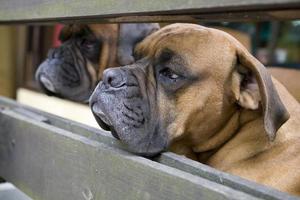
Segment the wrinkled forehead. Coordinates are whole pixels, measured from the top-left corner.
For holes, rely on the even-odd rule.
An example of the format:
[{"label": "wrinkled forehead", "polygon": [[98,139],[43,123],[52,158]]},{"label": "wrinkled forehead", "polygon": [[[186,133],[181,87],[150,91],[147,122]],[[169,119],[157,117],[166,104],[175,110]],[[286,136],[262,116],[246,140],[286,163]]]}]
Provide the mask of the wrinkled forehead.
[{"label": "wrinkled forehead", "polygon": [[231,40],[230,36],[223,32],[217,30],[204,27],[197,25],[191,25],[177,24],[172,26],[168,26],[158,31],[151,35],[139,44],[135,50],[135,52],[138,56],[147,57],[154,59],[159,56],[162,51],[166,50],[170,50],[184,58],[186,62],[190,65],[196,65],[200,63],[204,67],[209,67],[212,65],[217,65],[221,62],[226,63],[227,60],[229,64],[231,63],[235,53],[235,44]]},{"label": "wrinkled forehead", "polygon": [[201,30],[196,29],[193,25],[192,27],[180,25],[176,26],[175,25],[171,25],[166,27],[165,27],[154,33],[149,36],[138,45],[136,49],[136,53],[151,57],[156,56],[162,49],[166,48],[174,50],[178,50],[185,47],[189,45],[189,43],[193,40],[200,39],[201,37],[204,38],[207,36],[206,31],[205,29],[199,29]]}]

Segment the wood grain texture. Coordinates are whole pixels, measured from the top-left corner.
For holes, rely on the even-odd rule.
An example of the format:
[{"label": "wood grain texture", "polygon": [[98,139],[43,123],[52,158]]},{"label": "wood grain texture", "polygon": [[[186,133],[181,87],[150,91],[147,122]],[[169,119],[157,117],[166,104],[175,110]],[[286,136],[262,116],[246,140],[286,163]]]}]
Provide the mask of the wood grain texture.
[{"label": "wood grain texture", "polygon": [[[87,1],[77,0],[23,0],[11,0],[9,1],[1,1],[0,14],[0,22],[4,23],[23,22],[43,22],[56,21],[91,20],[96,20],[104,22],[115,22],[152,21],[172,21],[175,15],[185,15],[182,17],[178,17],[177,20],[182,21],[191,21],[194,19],[209,19],[213,20],[236,19],[238,15],[240,20],[244,18],[247,19],[281,18],[300,18],[299,12],[300,4],[299,0],[225,0],[227,1],[219,0],[191,0],[183,2],[180,0],[164,0],[160,1],[138,0],[104,0],[100,1],[96,0]],[[273,12],[290,10],[288,9],[294,9],[293,14],[286,13],[276,16]],[[156,17],[150,17],[148,16],[159,15]]]},{"label": "wood grain texture", "polygon": [[[239,177],[235,176],[219,171],[208,166],[188,159],[184,157],[168,152],[167,152],[154,159],[163,164],[209,180],[232,188],[236,190],[244,192],[260,198],[272,200],[287,199],[298,199],[285,193],[283,193],[271,188],[257,184]],[[29,117],[33,120],[50,124],[55,127],[60,128],[85,137],[91,140],[95,140],[113,148],[126,150],[126,146],[123,145],[111,136],[109,132],[104,131],[69,120],[41,111],[25,106],[24,106],[6,98],[0,98],[0,106],[2,106],[13,109],[15,113],[21,114],[22,116]]]},{"label": "wood grain texture", "polygon": [[148,199],[221,199],[258,199],[258,198],[188,173],[144,158],[133,155],[127,152],[67,131],[36,120],[33,116],[31,119],[10,109],[2,109],[0,116],[0,175],[14,184],[29,196],[34,199],[52,200],[79,199],[111,199],[115,200]]}]

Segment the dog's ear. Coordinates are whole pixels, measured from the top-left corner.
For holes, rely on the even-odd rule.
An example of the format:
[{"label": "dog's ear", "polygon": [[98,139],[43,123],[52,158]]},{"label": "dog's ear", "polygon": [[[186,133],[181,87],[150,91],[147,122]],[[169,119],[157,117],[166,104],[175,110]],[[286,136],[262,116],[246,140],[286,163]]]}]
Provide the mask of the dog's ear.
[{"label": "dog's ear", "polygon": [[253,110],[258,109],[260,105],[262,106],[264,118],[264,128],[270,140],[272,141],[275,139],[277,130],[281,127],[281,125],[287,121],[289,117],[289,113],[281,101],[279,96],[273,84],[271,76],[268,73],[264,65],[262,64],[255,58],[245,49],[240,46],[237,50],[237,60],[236,71],[239,77],[239,91],[235,91],[240,95],[236,95],[237,101],[240,106],[244,108]]},{"label": "dog's ear", "polygon": [[136,45],[138,43],[144,39],[146,37],[160,28],[158,23],[139,23],[137,24],[121,24],[120,27],[118,45],[117,57],[120,65],[127,65],[132,63],[135,61],[133,56],[133,52]]}]

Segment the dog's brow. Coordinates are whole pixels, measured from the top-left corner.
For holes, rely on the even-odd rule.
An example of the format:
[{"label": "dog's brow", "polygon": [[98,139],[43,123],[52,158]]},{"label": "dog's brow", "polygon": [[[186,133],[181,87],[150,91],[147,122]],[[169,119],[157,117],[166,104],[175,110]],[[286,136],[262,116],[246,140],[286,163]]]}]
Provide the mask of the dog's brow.
[{"label": "dog's brow", "polygon": [[165,50],[162,50],[158,58],[158,62],[160,63],[164,63],[170,61],[172,57],[173,57],[175,53],[172,51],[168,49],[163,49]]}]

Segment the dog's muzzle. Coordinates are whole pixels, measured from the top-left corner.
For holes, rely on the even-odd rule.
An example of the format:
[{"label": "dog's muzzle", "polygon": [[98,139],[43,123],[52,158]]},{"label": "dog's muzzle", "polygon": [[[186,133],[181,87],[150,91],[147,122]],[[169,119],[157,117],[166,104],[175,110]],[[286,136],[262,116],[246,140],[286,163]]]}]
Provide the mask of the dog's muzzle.
[{"label": "dog's muzzle", "polygon": [[100,126],[102,128],[105,130],[110,131],[115,138],[120,139],[112,124],[113,124],[107,115],[106,116],[102,109],[101,103],[98,102],[97,97],[99,95],[98,92],[103,92],[117,89],[121,89],[121,88],[126,86],[126,83],[122,73],[119,71],[112,68],[113,69],[106,69],[103,73],[103,79],[98,85],[95,89],[93,94],[91,95],[90,100],[90,106],[93,114],[97,122]]},{"label": "dog's muzzle", "polygon": [[156,108],[154,104],[150,104],[149,101],[154,101],[152,93],[148,95],[146,87],[147,76],[141,65],[136,64],[127,66],[115,68],[111,68],[104,71],[103,76],[103,81],[98,84],[90,99],[90,105],[93,113],[98,123],[103,129],[111,131],[112,135],[127,145],[129,150],[137,154],[145,156],[153,156],[161,152],[166,149],[168,143],[166,134],[161,129],[156,114]]}]

